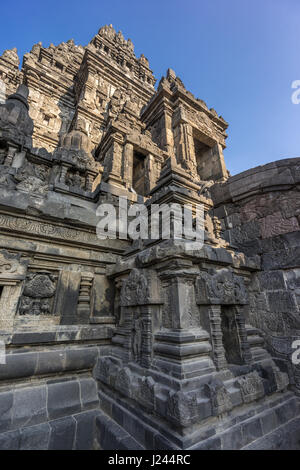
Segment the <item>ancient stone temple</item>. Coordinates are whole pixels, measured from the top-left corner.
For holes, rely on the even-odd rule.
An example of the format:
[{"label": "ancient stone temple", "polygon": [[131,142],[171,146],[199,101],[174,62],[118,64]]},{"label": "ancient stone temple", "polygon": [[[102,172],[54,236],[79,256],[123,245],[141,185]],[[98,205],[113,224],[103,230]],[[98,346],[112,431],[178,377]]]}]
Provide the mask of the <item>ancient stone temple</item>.
[{"label": "ancient stone temple", "polygon": [[[188,92],[180,78],[170,68],[155,89],[156,81],[145,56],[136,57],[132,42],[110,26],[104,26],[86,47],[76,46],[73,41],[46,48],[39,42],[24,56],[21,70],[16,49],[5,51],[0,60],[0,78],[6,87],[6,99],[0,106],[0,338],[6,353],[0,365],[0,449],[300,449],[300,368],[292,360],[293,342],[300,337],[300,185],[300,159],[286,159],[230,177],[223,158],[228,123],[215,111]],[[97,233],[100,205],[109,204],[118,211],[121,197],[132,208],[137,202],[148,208],[153,204],[201,205],[204,209],[204,243],[198,249],[187,249],[188,238],[133,240],[125,236],[103,239]]]}]

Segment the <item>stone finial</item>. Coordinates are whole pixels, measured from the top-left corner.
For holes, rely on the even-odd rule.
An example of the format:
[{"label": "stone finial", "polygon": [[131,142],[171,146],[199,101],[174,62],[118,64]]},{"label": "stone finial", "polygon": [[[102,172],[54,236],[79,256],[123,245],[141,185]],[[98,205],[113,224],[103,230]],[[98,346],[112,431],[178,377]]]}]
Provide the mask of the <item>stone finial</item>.
[{"label": "stone finial", "polygon": [[174,70],[170,68],[168,68],[167,73],[167,78],[170,79],[175,80],[176,78],[176,74]]},{"label": "stone finial", "polygon": [[0,105],[0,134],[2,137],[28,147],[31,147],[32,143],[31,138],[34,126],[28,112],[29,107],[28,102],[29,90],[25,84],[20,84],[16,92],[8,97],[5,104]]},{"label": "stone finial", "polygon": [[62,138],[62,142],[61,147],[67,150],[71,150],[82,151],[85,153],[89,153],[89,148],[90,144],[86,127],[86,123],[84,119],[80,117],[81,118],[77,118],[76,122],[72,130],[64,135]]},{"label": "stone finial", "polygon": [[42,42],[40,42],[38,43],[33,45],[32,50],[31,48],[31,53],[37,56],[39,56],[40,50],[42,46]]},{"label": "stone finial", "polygon": [[106,25],[100,28],[98,34],[102,36],[106,36],[111,39],[115,38],[116,32],[113,27],[111,23],[110,25]]},{"label": "stone finial", "polygon": [[140,63],[141,63],[147,67],[149,68],[149,62],[147,58],[146,58],[144,54],[141,54],[140,58],[139,59]]},{"label": "stone finial", "polygon": [[128,38],[127,42],[127,46],[130,51],[134,52],[134,46],[130,38],[129,40]]},{"label": "stone finial", "polygon": [[24,84],[20,84],[18,88],[17,89],[16,94],[23,98],[27,102],[29,95],[29,91],[28,87]]},{"label": "stone finial", "polygon": [[12,63],[17,66],[19,66],[20,62],[17,51],[17,48],[12,48],[14,49],[6,50],[4,51],[2,57]]},{"label": "stone finial", "polygon": [[74,126],[74,130],[82,132],[88,135],[86,127],[86,122],[83,118],[79,117],[81,118],[77,118],[77,120]]},{"label": "stone finial", "polygon": [[125,42],[124,35],[123,37],[122,31],[118,31],[117,36],[118,41],[122,44],[126,43]]}]

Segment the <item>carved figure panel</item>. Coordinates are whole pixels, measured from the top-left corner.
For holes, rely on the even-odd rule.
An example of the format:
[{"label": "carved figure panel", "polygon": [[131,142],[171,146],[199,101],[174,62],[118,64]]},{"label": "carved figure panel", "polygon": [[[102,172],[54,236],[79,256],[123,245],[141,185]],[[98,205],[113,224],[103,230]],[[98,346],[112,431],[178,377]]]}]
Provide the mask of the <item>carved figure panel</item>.
[{"label": "carved figure panel", "polygon": [[128,277],[124,282],[121,291],[121,306],[128,306],[141,305],[147,303],[149,300],[149,289],[148,282],[146,278],[140,270],[134,268]]},{"label": "carved figure panel", "polygon": [[21,296],[18,312],[20,316],[34,315],[35,316],[51,315],[52,313],[53,300],[56,289],[56,277],[48,272],[42,273],[32,273],[28,275],[26,279],[22,297]]},{"label": "carved figure panel", "polygon": [[222,304],[226,305],[239,304],[243,305],[248,303],[248,298],[247,291],[244,284],[243,278],[234,274],[230,271],[226,269],[222,269],[211,274],[206,272],[201,272],[196,282],[197,303],[202,305],[209,304]]}]

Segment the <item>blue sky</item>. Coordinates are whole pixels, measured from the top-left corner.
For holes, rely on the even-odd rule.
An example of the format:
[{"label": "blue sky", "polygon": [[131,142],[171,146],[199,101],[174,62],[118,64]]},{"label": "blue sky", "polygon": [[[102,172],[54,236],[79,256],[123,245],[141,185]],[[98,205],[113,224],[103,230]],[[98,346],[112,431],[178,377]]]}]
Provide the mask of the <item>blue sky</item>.
[{"label": "blue sky", "polygon": [[291,85],[294,80],[300,80],[300,0],[105,0],[51,0],[51,2],[14,0],[1,3],[0,54],[5,49],[17,47],[20,56],[31,49],[32,45],[40,41],[46,46],[73,38],[76,44],[86,45],[102,25],[112,23],[116,30],[121,30],[126,38],[130,37],[134,44],[137,55],[143,52],[150,61],[150,65],[158,81],[169,67],[173,68],[189,90],[212,107],[229,122],[227,145],[224,155],[228,169],[234,174],[254,166],[283,158],[300,156],[300,105],[293,104],[291,100],[292,91]]}]

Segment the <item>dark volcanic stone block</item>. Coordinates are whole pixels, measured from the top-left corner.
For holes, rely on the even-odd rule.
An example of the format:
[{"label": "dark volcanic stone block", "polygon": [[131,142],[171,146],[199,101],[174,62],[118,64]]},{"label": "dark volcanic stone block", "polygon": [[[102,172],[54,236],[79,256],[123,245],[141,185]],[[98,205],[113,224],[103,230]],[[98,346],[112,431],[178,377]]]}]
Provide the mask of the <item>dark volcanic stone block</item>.
[{"label": "dark volcanic stone block", "polygon": [[287,291],[279,291],[275,292],[271,292],[267,294],[270,308],[272,312],[277,313],[289,313],[289,312],[293,313],[297,311],[296,305],[293,297],[291,293]]},{"label": "dark volcanic stone block", "polygon": [[300,422],[299,418],[297,418],[282,426],[272,432],[265,435],[261,438],[246,446],[244,450],[300,450]]},{"label": "dark volcanic stone block", "polygon": [[85,379],[80,379],[79,383],[80,385],[80,395],[81,397],[82,409],[86,409],[93,408],[99,405],[99,401],[98,394],[97,385],[96,381],[92,378],[87,378]]},{"label": "dark volcanic stone block", "polygon": [[0,380],[11,379],[23,378],[32,376],[35,373],[37,361],[37,353],[16,353],[12,354],[7,354],[6,359],[6,364],[0,365]]},{"label": "dark volcanic stone block", "polygon": [[86,369],[88,370],[93,368],[96,362],[98,356],[98,352],[97,348],[93,347],[87,347],[83,348],[70,348],[66,350],[66,363],[65,370],[75,370]]},{"label": "dark volcanic stone block", "polygon": [[0,432],[4,432],[9,430],[11,425],[12,417],[13,396],[13,392],[5,392],[0,394]]},{"label": "dark volcanic stone block", "polygon": [[272,411],[271,412],[267,411],[264,415],[260,417],[260,419],[262,427],[263,434],[266,434],[274,430],[278,425],[276,414]]},{"label": "dark volcanic stone block", "polygon": [[74,418],[76,421],[76,431],[75,444],[74,448],[77,450],[89,450],[93,449],[94,444],[95,432],[95,423],[96,417],[101,411],[87,411],[89,412],[79,414],[74,416]]},{"label": "dark volcanic stone block", "polygon": [[26,333],[18,333],[14,334],[12,340],[12,344],[29,344],[48,343],[53,342],[55,339],[55,332],[30,332]]},{"label": "dark volcanic stone block", "polygon": [[259,419],[255,419],[250,421],[243,424],[242,427],[242,431],[244,438],[244,444],[249,443],[253,441],[262,436],[262,430],[261,423]]},{"label": "dark volcanic stone block", "polygon": [[38,353],[37,374],[48,374],[58,372],[62,372],[64,369],[65,352],[62,350],[57,350],[53,351],[42,351]]},{"label": "dark volcanic stone block", "polygon": [[191,450],[220,450],[221,448],[221,441],[220,437],[214,437],[208,439],[203,442],[199,443],[191,448]]},{"label": "dark volcanic stone block", "polygon": [[136,441],[131,437],[129,436],[119,441],[118,450],[146,450]]},{"label": "dark volcanic stone block", "polygon": [[228,430],[228,432],[224,433],[221,437],[222,445],[222,449],[225,450],[236,450],[240,449],[243,445],[244,441],[241,428],[240,426],[236,426],[233,428]]},{"label": "dark volcanic stone block", "polygon": [[79,412],[81,409],[79,387],[79,383],[76,381],[67,381],[65,382],[49,384],[48,387],[48,412],[50,418],[57,418]]},{"label": "dark volcanic stone block", "polygon": [[21,429],[20,434],[20,450],[48,450],[50,431],[50,427],[48,423],[44,423],[38,425]]},{"label": "dark volcanic stone block", "polygon": [[19,450],[20,444],[20,431],[18,430],[19,431],[14,431],[1,434],[0,435],[0,450]]},{"label": "dark volcanic stone block", "polygon": [[175,444],[171,443],[168,439],[163,436],[159,434],[158,433],[155,437],[154,442],[155,450],[177,450],[179,449]]},{"label": "dark volcanic stone block", "polygon": [[76,427],[76,420],[72,417],[66,417],[50,422],[51,433],[50,435],[49,450],[73,450],[74,439]]},{"label": "dark volcanic stone block", "polygon": [[297,409],[296,405],[295,400],[291,400],[286,403],[283,404],[283,405],[276,408],[275,411],[278,422],[281,424],[285,423],[290,420],[297,415]]},{"label": "dark volcanic stone block", "polygon": [[124,420],[126,420],[126,417],[121,407],[116,404],[112,404],[112,418],[121,426],[123,426]]},{"label": "dark volcanic stone block", "polygon": [[47,420],[46,399],[46,386],[41,386],[39,387],[31,387],[19,389],[15,390],[14,394],[13,417],[12,421],[12,425],[15,429],[26,426],[31,426],[43,422]]},{"label": "dark volcanic stone block", "polygon": [[114,450],[118,449],[118,445],[121,440],[128,437],[128,433],[107,416],[101,413],[96,419],[97,438],[101,447],[106,450]]},{"label": "dark volcanic stone block", "polygon": [[77,272],[66,271],[62,271],[59,278],[57,288],[57,301],[54,307],[55,314],[61,316],[61,324],[64,325],[72,324],[76,324],[76,315],[78,299],[80,283],[81,279],[81,274]]},{"label": "dark volcanic stone block", "polygon": [[277,271],[266,271],[259,274],[258,278],[259,276],[260,285],[263,290],[270,290],[268,291],[274,290],[285,289],[285,285],[284,281],[283,272]]}]

